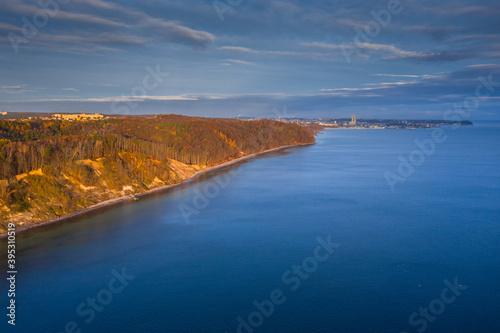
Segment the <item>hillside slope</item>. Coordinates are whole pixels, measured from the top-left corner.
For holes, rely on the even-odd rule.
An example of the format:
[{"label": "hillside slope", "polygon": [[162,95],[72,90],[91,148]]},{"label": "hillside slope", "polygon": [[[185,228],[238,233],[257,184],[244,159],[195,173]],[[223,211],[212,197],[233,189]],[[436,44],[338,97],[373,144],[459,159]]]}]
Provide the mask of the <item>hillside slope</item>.
[{"label": "hillside slope", "polygon": [[198,118],[173,115],[162,115],[151,117],[108,118],[96,121],[30,120],[0,121],[0,232],[5,232],[7,221],[14,221],[23,228],[80,210],[110,199],[143,192],[160,186],[176,184],[192,176],[195,172],[233,159],[281,146],[314,143],[314,133],[312,129],[298,125],[267,120],[250,121]]}]

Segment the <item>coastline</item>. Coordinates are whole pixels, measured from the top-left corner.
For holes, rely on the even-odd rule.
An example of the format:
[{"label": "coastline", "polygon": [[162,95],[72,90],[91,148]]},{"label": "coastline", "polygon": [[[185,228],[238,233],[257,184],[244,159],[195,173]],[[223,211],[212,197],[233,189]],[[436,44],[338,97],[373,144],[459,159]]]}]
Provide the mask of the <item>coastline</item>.
[{"label": "coastline", "polygon": [[[166,185],[154,188],[140,193],[134,194],[135,198],[139,198],[171,189],[175,187],[189,183],[202,175],[225,167],[246,160],[265,154],[276,151],[286,149],[303,146],[313,145],[316,143],[306,143],[304,144],[299,144],[282,146],[259,152],[237,158],[199,171],[195,173],[190,177],[176,184]],[[74,212],[52,219],[40,222],[30,226],[25,227],[16,225],[16,234],[51,224],[64,221],[72,218],[79,217],[99,209],[112,206],[121,203],[129,201],[135,201],[128,195],[107,200]],[[0,234],[0,239],[7,237],[7,232]]]}]

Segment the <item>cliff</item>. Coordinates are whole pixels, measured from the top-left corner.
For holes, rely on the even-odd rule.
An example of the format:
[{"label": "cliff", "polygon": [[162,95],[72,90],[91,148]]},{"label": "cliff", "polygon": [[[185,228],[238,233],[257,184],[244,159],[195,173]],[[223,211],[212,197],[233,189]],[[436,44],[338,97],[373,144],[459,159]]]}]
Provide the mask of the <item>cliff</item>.
[{"label": "cliff", "polygon": [[161,186],[175,184],[191,177],[196,172],[221,163],[262,151],[283,146],[314,143],[314,130],[295,124],[265,120],[251,121],[199,118],[171,115],[160,115],[148,117],[107,118],[93,121],[47,120],[0,120],[0,233],[5,232],[7,223],[14,220],[21,229],[86,208],[107,200],[144,192]]}]

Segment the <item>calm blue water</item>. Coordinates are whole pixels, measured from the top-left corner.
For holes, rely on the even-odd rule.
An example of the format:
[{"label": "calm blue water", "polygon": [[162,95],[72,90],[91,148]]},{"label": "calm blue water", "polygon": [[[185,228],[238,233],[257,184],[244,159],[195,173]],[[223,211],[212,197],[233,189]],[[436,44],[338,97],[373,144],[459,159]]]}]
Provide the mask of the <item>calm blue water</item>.
[{"label": "calm blue water", "polygon": [[[271,154],[210,175],[173,191],[24,234],[18,237],[17,332],[63,332],[67,331],[88,332],[237,332],[239,316],[246,322],[238,332],[418,332],[498,332],[500,325],[500,173],[500,125],[483,123],[473,127],[445,130],[448,137],[406,180],[391,191],[384,177],[385,172],[397,173],[399,155],[406,158],[416,149],[415,139],[429,139],[432,132],[427,130],[328,130],[318,136],[316,145]],[[340,244],[324,262],[311,259],[318,244],[317,238],[327,239],[329,234],[332,241]],[[269,300],[274,289],[279,289],[282,294],[269,317],[257,314],[253,302]],[[178,207],[195,209],[192,199],[209,187],[213,192],[208,202],[198,202],[198,215],[191,215],[188,225]],[[442,292],[457,277],[460,296],[445,290],[447,304],[440,300]],[[435,308],[426,316],[417,313],[412,326],[409,322],[411,314],[431,305]],[[121,283],[112,277],[123,270],[134,278]],[[5,278],[1,280],[2,308],[7,307]],[[292,266],[303,264],[311,273],[306,277],[305,272],[293,273]],[[6,327],[6,311],[2,309],[2,327]],[[86,304],[98,295],[95,308]],[[216,184],[229,180],[224,189]],[[328,254],[321,248],[321,256]]]}]

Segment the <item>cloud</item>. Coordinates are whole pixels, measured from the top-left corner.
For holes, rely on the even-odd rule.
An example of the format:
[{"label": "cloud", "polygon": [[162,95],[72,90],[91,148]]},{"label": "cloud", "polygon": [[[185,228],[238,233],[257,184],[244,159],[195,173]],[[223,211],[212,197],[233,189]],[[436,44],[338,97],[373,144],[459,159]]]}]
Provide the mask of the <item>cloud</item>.
[{"label": "cloud", "polygon": [[92,33],[84,32],[78,35],[73,34],[71,35],[53,35],[43,34],[40,36],[40,40],[45,41],[54,41],[62,43],[76,44],[80,44],[80,45],[88,43],[91,44],[105,44],[107,45],[112,44],[135,45],[142,45],[146,44],[149,40],[147,38],[136,36],[117,33],[104,32],[102,33]]},{"label": "cloud", "polygon": [[500,92],[500,64],[479,64],[468,66],[453,72],[436,75],[421,75],[418,80],[411,81],[383,82],[365,85],[371,85],[374,87],[364,88],[347,88],[321,89],[322,93],[341,92],[348,95],[352,99],[367,97],[364,93],[369,90],[372,93],[383,97],[388,104],[396,103],[415,104],[419,103],[428,104],[438,104],[446,102],[457,103],[461,102],[468,96],[475,96],[476,88],[481,82],[488,81],[492,81],[497,87],[497,93],[484,97],[489,101],[494,100]]},{"label": "cloud", "polygon": [[412,51],[406,51],[396,47],[393,45],[380,44],[368,43],[359,43],[352,45],[359,49],[369,51],[380,51],[388,53],[391,55],[389,59],[396,58],[403,58],[420,57],[425,55],[425,53]]},{"label": "cloud", "polygon": [[221,46],[223,47],[218,47],[219,50],[226,51],[244,52],[247,53],[260,53],[257,51],[253,50],[249,48],[236,46]]},{"label": "cloud", "polygon": [[351,50],[355,52],[363,51],[374,52],[382,52],[389,53],[391,57],[404,58],[417,57],[425,54],[424,53],[411,51],[405,51],[392,45],[381,44],[361,42],[357,43],[351,43],[347,45],[335,44],[313,42],[311,43],[302,43],[302,46],[319,49],[326,50],[333,50],[338,51],[347,50]]},{"label": "cloud", "polygon": [[269,55],[280,56],[305,57],[326,57],[326,55],[321,53],[310,52],[294,51],[272,50],[256,50],[245,47],[235,46],[223,46],[218,48],[218,50],[231,52],[235,52],[253,54]]},{"label": "cloud", "polygon": [[336,88],[332,89],[321,89],[320,91],[323,93],[327,93],[344,92],[356,92],[363,91],[374,90],[377,88]]},{"label": "cloud", "polygon": [[226,62],[229,65],[234,64],[251,65],[255,65],[255,63],[247,61],[240,60],[236,59],[227,59]]},{"label": "cloud", "polygon": [[21,31],[21,28],[15,26],[10,24],[0,22],[0,30],[9,31]]},{"label": "cloud", "polygon": [[476,69],[487,70],[498,71],[500,68],[500,64],[474,64],[476,65],[471,65],[464,67],[467,69]]},{"label": "cloud", "polygon": [[396,54],[387,56],[383,58],[384,60],[405,59],[427,62],[450,62],[467,59],[474,58],[478,58],[479,54],[472,52],[453,52],[443,51],[438,53],[426,52],[428,53],[420,52],[409,52],[405,54]]},{"label": "cloud", "polygon": [[81,91],[79,89],[73,88],[62,88],[62,90],[69,91]]},{"label": "cloud", "polygon": [[121,22],[117,22],[113,20],[100,17],[93,15],[77,13],[72,13],[60,10],[57,14],[53,19],[58,20],[64,20],[68,21],[86,23],[94,25],[98,25],[106,27],[110,27],[123,28],[127,27],[127,25]]},{"label": "cloud", "polygon": [[114,10],[122,10],[122,7],[112,2],[107,2],[100,0],[72,0],[75,2],[90,6],[101,9]]},{"label": "cloud", "polygon": [[201,49],[205,48],[210,44],[214,42],[215,38],[213,34],[206,32],[192,29],[183,25],[178,22],[170,21],[151,16],[135,9],[130,9],[126,7],[113,3],[96,0],[83,1],[79,0],[81,3],[101,9],[105,9],[111,11],[118,11],[135,20],[137,26],[154,32],[163,40],[169,42],[189,45],[196,49]]},{"label": "cloud", "polygon": [[[56,15],[48,17],[48,20],[59,20],[76,22],[85,23],[104,26],[109,27],[123,27],[127,26],[123,23],[100,17],[96,15],[80,13],[72,13],[64,10],[59,7]],[[18,14],[23,16],[30,17],[38,13],[44,13],[41,8],[35,5],[20,3],[9,3],[4,5],[4,9]]]},{"label": "cloud", "polygon": [[[132,102],[155,101],[194,101],[199,99],[195,96],[183,95],[177,96],[139,96],[135,97],[131,96],[117,96],[98,98],[83,98],[79,97],[71,98],[73,97],[63,98],[48,98],[28,100],[24,100],[19,102],[26,103],[35,103],[58,102],[76,102],[99,103],[126,102]],[[79,90],[72,88],[63,88],[63,90],[79,91]]]},{"label": "cloud", "polygon": [[141,26],[154,31],[159,35],[162,40],[170,42],[189,45],[196,49],[201,49],[205,48],[215,40],[215,36],[205,31],[198,31],[178,24],[172,21],[166,21],[156,18],[148,17],[140,22],[140,26]]},{"label": "cloud", "polygon": [[391,77],[395,77],[412,78],[417,78],[421,77],[420,75],[416,75],[400,74],[372,74],[372,76],[376,76]]},{"label": "cloud", "polygon": [[337,51],[348,52],[354,54],[359,54],[366,53],[369,55],[380,53],[384,54],[382,57],[383,60],[409,60],[425,62],[449,62],[478,57],[478,54],[471,52],[451,52],[447,51],[435,52],[429,52],[407,51],[390,44],[382,44],[362,42],[352,43],[347,45],[333,44],[313,42],[314,43],[302,43],[302,46],[330,51]]},{"label": "cloud", "polygon": [[391,86],[406,85],[416,84],[418,82],[416,81],[399,81],[395,82],[389,82],[371,83],[367,83],[363,85],[373,86],[377,86],[380,88]]},{"label": "cloud", "polygon": [[[47,29],[42,26],[39,30],[46,36],[45,41],[51,40],[47,36],[52,37],[54,43],[62,42],[76,44],[80,42],[90,42],[103,45],[111,43],[134,45],[142,45],[149,41],[158,40],[163,42],[187,45],[195,49],[203,49],[215,41],[215,36],[208,32],[190,28],[176,21],[167,20],[157,17],[153,17],[140,10],[128,8],[115,3],[98,0],[81,1],[77,0],[65,6],[60,6],[55,16],[48,17],[48,23],[54,21],[71,22],[71,26],[66,24],[63,28]],[[35,5],[20,3],[8,3],[3,5],[5,11],[31,18],[35,13],[43,12],[41,8]],[[20,31],[20,28],[4,23],[0,23],[0,30]],[[107,12],[106,18],[96,13],[95,9]],[[105,32],[95,28],[99,26],[109,29]],[[35,41],[43,35],[39,33],[36,37]],[[74,36],[74,41],[70,40],[67,36]],[[72,32],[68,34],[68,27]],[[90,36],[92,34],[97,36]]]},{"label": "cloud", "polygon": [[21,84],[23,85],[8,85],[0,86],[0,94],[18,95],[29,92],[29,93],[34,92],[36,91],[34,90],[26,89],[24,88],[28,85],[25,84]]},{"label": "cloud", "polygon": [[0,86],[1,89],[20,89],[24,87],[24,85],[18,85],[14,86]]},{"label": "cloud", "polygon": [[308,43],[302,43],[301,45],[308,48],[315,48],[327,50],[342,50],[342,45],[330,44],[326,43],[314,42],[310,42]]}]

